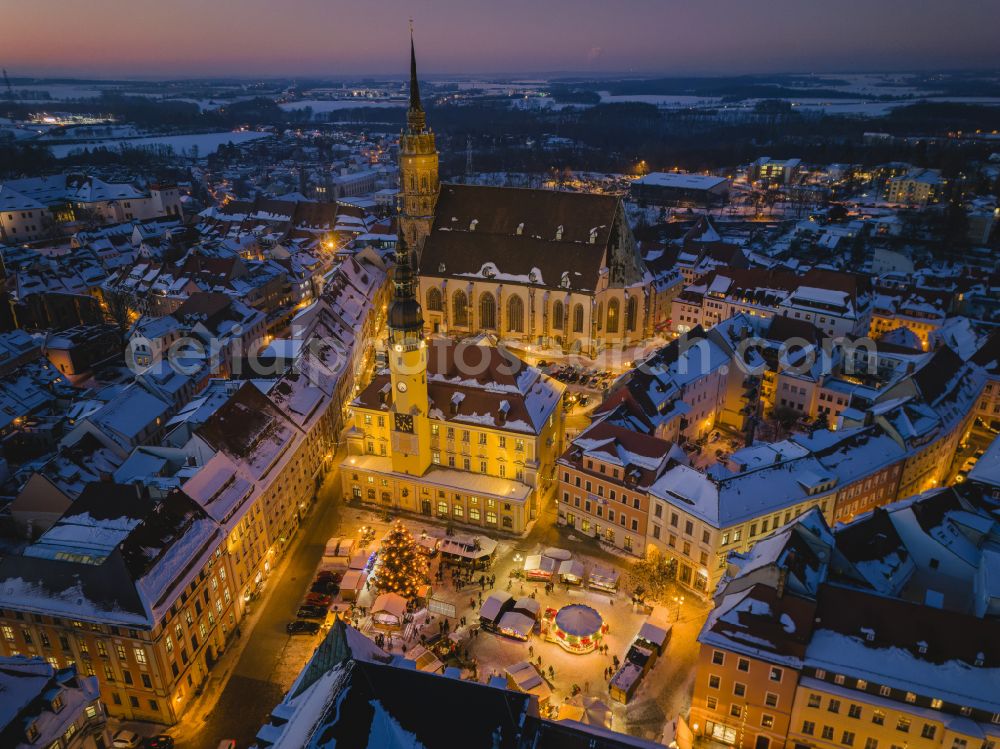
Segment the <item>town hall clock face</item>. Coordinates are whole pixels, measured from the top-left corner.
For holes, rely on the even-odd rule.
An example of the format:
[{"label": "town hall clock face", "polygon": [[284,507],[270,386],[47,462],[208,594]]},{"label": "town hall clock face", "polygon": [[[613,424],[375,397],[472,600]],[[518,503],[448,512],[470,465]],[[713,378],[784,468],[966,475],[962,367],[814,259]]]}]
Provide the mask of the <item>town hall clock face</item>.
[{"label": "town hall clock face", "polygon": [[407,386],[405,382],[401,381],[397,383],[397,388],[401,393],[405,393],[407,390]]},{"label": "town hall clock face", "polygon": [[395,430],[400,432],[413,433],[414,429],[414,420],[412,415],[407,414],[395,413]]}]

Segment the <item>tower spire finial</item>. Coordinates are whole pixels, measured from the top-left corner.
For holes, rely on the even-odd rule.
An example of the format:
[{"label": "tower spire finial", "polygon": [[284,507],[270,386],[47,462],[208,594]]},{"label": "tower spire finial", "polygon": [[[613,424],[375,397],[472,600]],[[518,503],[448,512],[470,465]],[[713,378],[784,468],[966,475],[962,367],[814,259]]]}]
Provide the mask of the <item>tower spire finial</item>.
[{"label": "tower spire finial", "polygon": [[426,127],[426,121],[421,102],[417,72],[413,31],[413,22],[411,18],[409,24],[411,47],[409,97],[408,124],[411,132],[423,132]]}]

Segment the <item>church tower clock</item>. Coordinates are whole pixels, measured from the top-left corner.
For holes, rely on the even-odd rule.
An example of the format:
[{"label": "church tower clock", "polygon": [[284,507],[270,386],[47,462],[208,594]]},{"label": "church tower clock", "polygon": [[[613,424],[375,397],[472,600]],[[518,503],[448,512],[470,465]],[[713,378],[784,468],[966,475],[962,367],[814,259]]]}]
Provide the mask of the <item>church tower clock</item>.
[{"label": "church tower clock", "polygon": [[411,254],[404,235],[400,234],[397,244],[393,277],[393,292],[388,311],[388,355],[392,393],[390,417],[392,466],[395,472],[419,476],[425,473],[431,462],[428,388],[427,387],[427,344],[423,337],[423,321],[421,307],[415,295],[415,281],[410,258]]},{"label": "church tower clock", "polygon": [[425,240],[431,230],[439,188],[439,160],[433,132],[426,126],[426,115],[422,107],[417,76],[414,46],[411,26],[410,96],[406,130],[400,136],[399,165],[402,211],[400,218],[400,231],[419,258]]}]

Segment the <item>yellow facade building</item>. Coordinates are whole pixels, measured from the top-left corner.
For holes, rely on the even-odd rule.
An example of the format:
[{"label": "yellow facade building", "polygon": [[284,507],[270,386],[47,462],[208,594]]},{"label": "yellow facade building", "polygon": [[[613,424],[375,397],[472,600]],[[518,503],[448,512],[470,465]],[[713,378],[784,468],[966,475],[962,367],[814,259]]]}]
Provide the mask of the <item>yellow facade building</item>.
[{"label": "yellow facade building", "polygon": [[402,236],[397,247],[392,299],[388,314],[388,372],[379,373],[352,403],[352,426],[346,434],[349,456],[340,469],[345,500],[437,518],[446,521],[520,534],[537,515],[540,503],[555,495],[555,458],[560,454],[563,430],[562,386],[484,337],[464,343],[424,338],[421,305],[417,302],[408,246]]}]

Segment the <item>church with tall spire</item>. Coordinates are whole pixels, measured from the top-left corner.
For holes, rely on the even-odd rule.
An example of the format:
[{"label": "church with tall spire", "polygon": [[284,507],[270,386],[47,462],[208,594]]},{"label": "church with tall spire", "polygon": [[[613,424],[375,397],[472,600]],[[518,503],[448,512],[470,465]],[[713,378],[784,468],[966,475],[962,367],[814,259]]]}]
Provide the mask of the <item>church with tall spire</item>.
[{"label": "church with tall spire", "polygon": [[411,28],[409,103],[406,127],[400,137],[399,158],[401,200],[401,213],[399,219],[399,235],[404,237],[418,257],[432,226],[439,189],[439,159],[433,131],[427,127],[426,118],[420,96],[413,36]]}]

